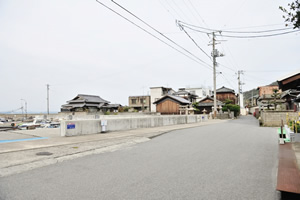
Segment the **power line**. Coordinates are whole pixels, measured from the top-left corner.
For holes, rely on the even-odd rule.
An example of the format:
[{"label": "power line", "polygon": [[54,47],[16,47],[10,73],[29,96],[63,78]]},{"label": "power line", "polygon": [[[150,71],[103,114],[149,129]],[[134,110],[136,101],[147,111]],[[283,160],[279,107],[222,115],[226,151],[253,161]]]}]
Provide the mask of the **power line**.
[{"label": "power line", "polygon": [[247,70],[247,72],[255,72],[253,73],[259,72],[263,73],[264,72],[270,73],[271,72],[277,72],[275,73],[280,72],[285,72],[288,70],[284,69],[286,70]]},{"label": "power line", "polygon": [[288,28],[272,29],[267,30],[253,31],[231,31],[227,29],[228,30],[218,30],[214,29],[206,28],[199,26],[194,25],[184,22],[180,21],[180,23],[196,28],[197,28],[209,31],[219,32],[234,33],[244,34],[245,33],[261,33],[274,32],[286,30],[291,30],[294,28],[290,27],[292,28]]},{"label": "power line", "polygon": [[183,16],[182,18],[181,14],[178,13],[176,9],[172,8],[174,7],[170,5],[172,4],[168,3],[170,2],[166,0],[167,1],[165,1],[168,5],[179,17],[183,19]]},{"label": "power line", "polygon": [[222,43],[222,48],[224,44],[224,48],[225,47],[227,52],[228,52],[230,56],[229,59],[231,56],[231,61],[233,67],[234,65],[235,70],[238,71],[238,67],[236,66],[239,66],[234,58],[234,57],[227,45],[224,43]]},{"label": "power line", "polygon": [[210,32],[212,31],[202,31],[191,27],[186,25],[183,23],[181,22],[183,21],[178,21],[178,23],[182,26],[187,28],[191,30],[193,30],[197,32],[208,34],[212,33]]},{"label": "power line", "polygon": [[[174,10],[179,17],[183,19],[182,20],[186,19],[187,21],[191,21],[189,17],[189,16],[186,15],[184,11],[182,11],[182,10],[177,4],[174,0],[172,0],[173,3],[175,8],[171,7],[171,6],[168,1],[166,1],[170,7]],[[203,37],[205,36],[197,34],[197,38],[198,37],[203,41],[206,43],[204,38]],[[178,11],[177,13],[176,8],[183,14],[184,17],[182,17],[179,13]],[[187,8],[189,9],[189,8],[185,2],[186,1],[183,1]],[[175,17],[174,19],[177,21],[177,20]],[[193,14],[192,11],[191,13]],[[196,19],[197,21],[197,18]]]},{"label": "power line", "polygon": [[190,38],[197,47],[210,59],[211,59],[211,56],[208,55],[196,42],[188,33],[180,24],[177,25],[181,28],[180,29],[184,31],[186,35]]},{"label": "power line", "polygon": [[[129,11],[128,10],[117,3],[113,1],[111,1],[120,7],[124,10],[132,15],[154,30],[167,39],[171,42],[185,51],[189,54],[196,58],[196,59],[193,58],[189,56],[183,52],[177,49],[161,39],[156,36],[140,26],[122,15],[116,11],[106,5],[98,0],[95,1],[100,4],[109,10],[116,14],[130,23],[134,25],[150,35],[155,38],[167,45],[173,49],[198,63],[207,68],[211,69],[211,66],[209,65],[199,58],[186,49],[175,42],[166,36],[162,33],[157,30],[142,20]],[[210,67],[203,65],[203,63],[207,65]],[[200,63],[201,61],[202,63]]]},{"label": "power line", "polygon": [[[276,36],[283,35],[291,33],[300,32],[300,30],[292,30],[294,31],[290,31],[278,33],[273,34],[261,35],[255,35],[245,36],[231,35],[227,35],[221,34],[224,31],[217,31],[215,32],[220,34],[217,36],[219,36],[233,38],[245,38],[243,39],[252,38],[256,38],[267,37],[271,37]],[[198,30],[182,24],[180,24],[184,27],[188,28],[197,32],[208,34],[209,34],[209,32]]]},{"label": "power line", "polygon": [[[140,21],[146,25],[159,34],[171,42],[185,51],[196,58],[196,59],[205,64],[209,66],[210,68],[211,66],[202,60],[186,49],[178,44],[168,37],[161,32],[156,29],[152,26],[140,18],[124,7],[116,2],[112,0],[111,0],[112,2],[124,10],[128,13],[133,16]],[[97,2],[99,1],[97,0],[96,0]]]},{"label": "power line", "polygon": [[[186,7],[190,12],[191,10],[190,14],[191,13],[194,18],[195,18],[198,23],[199,21],[199,24],[201,24],[200,20],[195,16],[194,12],[192,12],[192,11],[185,1],[183,0],[183,2]],[[193,6],[192,5],[192,7],[193,7]]]},{"label": "power line", "polygon": [[195,9],[195,7],[191,1],[189,0],[188,1],[192,6],[192,7],[198,15],[204,24],[205,25],[208,27],[209,27],[205,22],[203,18],[201,16],[197,9]]},{"label": "power line", "polygon": [[233,88],[235,87],[233,86],[232,86],[228,79],[225,77],[223,73],[222,74],[222,75],[229,85]]},{"label": "power line", "polygon": [[220,65],[234,72],[235,72],[237,71],[233,69],[224,65],[220,63],[217,63]]},{"label": "power line", "polygon": [[262,25],[254,26],[242,27],[230,28],[224,29],[227,30],[231,30],[246,29],[253,28],[264,27],[279,26],[284,26],[286,25],[281,23],[279,24],[274,24]]},{"label": "power line", "polygon": [[293,30],[295,31],[291,31],[279,33],[274,34],[262,35],[257,35],[245,36],[229,35],[225,35],[221,34],[223,35],[219,34],[224,37],[237,38],[255,38],[270,37],[282,35],[285,35],[291,33],[300,32],[300,30]]},{"label": "power line", "polygon": [[167,7],[160,1],[162,0],[159,0],[159,2],[170,15],[175,19],[177,18],[169,11],[169,9],[167,9]]}]

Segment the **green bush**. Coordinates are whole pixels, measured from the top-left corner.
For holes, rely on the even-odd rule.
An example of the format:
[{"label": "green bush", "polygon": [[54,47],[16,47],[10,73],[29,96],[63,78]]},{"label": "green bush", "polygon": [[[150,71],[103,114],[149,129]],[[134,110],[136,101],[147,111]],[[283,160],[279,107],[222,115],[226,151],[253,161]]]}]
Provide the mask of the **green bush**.
[{"label": "green bush", "polygon": [[288,122],[289,127],[293,130],[292,131],[299,133],[300,133],[300,122],[298,121],[294,122],[296,121],[289,120],[289,124]]},{"label": "green bush", "polygon": [[237,117],[240,113],[240,107],[239,105],[231,104],[226,104],[222,107],[222,111],[225,112],[229,110],[233,112],[234,112],[234,116]]},{"label": "green bush", "polygon": [[130,108],[129,106],[125,106],[123,109],[124,112],[128,112]]}]

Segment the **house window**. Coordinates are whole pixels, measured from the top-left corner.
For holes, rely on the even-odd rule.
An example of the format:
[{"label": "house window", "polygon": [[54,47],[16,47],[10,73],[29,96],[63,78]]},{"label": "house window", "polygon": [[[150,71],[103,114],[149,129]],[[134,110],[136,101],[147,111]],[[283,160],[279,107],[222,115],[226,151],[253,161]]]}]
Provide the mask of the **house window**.
[{"label": "house window", "polygon": [[136,99],[131,99],[131,103],[134,104],[136,104]]}]

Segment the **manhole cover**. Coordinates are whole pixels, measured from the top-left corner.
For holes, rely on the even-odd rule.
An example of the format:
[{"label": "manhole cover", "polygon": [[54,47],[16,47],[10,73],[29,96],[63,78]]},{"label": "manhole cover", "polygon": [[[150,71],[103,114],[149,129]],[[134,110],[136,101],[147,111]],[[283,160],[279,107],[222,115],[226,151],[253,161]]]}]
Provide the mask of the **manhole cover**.
[{"label": "manhole cover", "polygon": [[37,153],[36,154],[36,155],[43,156],[43,155],[46,156],[52,155],[54,153],[46,152],[39,152]]}]

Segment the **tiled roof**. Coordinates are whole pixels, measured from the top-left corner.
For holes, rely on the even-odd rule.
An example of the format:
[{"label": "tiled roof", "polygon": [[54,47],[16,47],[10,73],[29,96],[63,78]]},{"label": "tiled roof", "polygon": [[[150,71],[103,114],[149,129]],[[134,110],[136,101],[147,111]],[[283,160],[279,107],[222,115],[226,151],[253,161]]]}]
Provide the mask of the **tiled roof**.
[{"label": "tiled roof", "polygon": [[300,74],[300,70],[298,70],[296,71],[291,73],[278,79],[277,81],[282,81],[289,78],[298,74]]},{"label": "tiled roof", "polygon": [[[214,102],[209,102],[205,103],[198,103],[197,107],[198,106],[214,106]],[[217,100],[217,106],[221,106],[226,105],[222,102]]]},{"label": "tiled roof", "polygon": [[199,103],[207,99],[209,99],[213,101],[213,98],[209,96],[207,96],[205,97],[199,101]]},{"label": "tiled roof", "polygon": [[173,95],[188,95],[196,97],[197,97],[199,96],[185,90],[180,90],[177,92],[173,93]]},{"label": "tiled roof", "polygon": [[121,104],[109,104],[105,106],[102,107],[107,108],[116,108],[121,107]]},{"label": "tiled roof", "polygon": [[235,93],[233,89],[227,88],[223,86],[223,87],[220,88],[215,91],[218,93]]},{"label": "tiled roof", "polygon": [[86,102],[102,103],[110,103],[110,102],[105,100],[98,96],[94,95],[88,95],[82,94],[78,94],[76,97],[69,101],[67,102],[70,103],[75,103],[84,102],[88,103]]},{"label": "tiled roof", "polygon": [[153,104],[156,104],[163,100],[167,98],[170,98],[180,103],[185,104],[191,104],[191,102],[181,97],[172,95],[165,95],[165,96],[154,102]]}]

